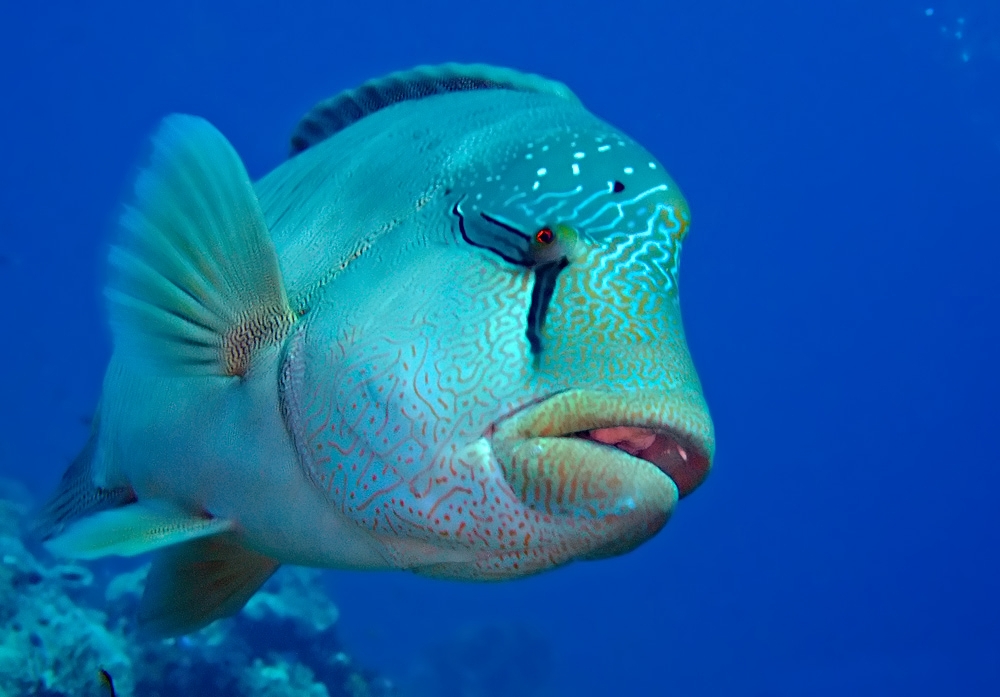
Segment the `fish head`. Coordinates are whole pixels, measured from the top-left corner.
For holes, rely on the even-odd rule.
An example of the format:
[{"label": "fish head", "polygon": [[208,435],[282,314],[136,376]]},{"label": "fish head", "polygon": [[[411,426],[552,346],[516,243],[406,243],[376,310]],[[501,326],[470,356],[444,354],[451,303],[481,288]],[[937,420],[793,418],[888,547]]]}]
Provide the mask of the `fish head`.
[{"label": "fish head", "polygon": [[625,552],[654,534],[666,521],[677,499],[692,492],[707,477],[714,451],[713,426],[685,340],[678,294],[678,258],[691,221],[688,204],[670,175],[648,151],[624,135],[600,125],[587,132],[560,129],[544,137],[513,143],[505,162],[475,179],[467,200],[458,204],[464,239],[533,270],[532,295],[523,324],[537,379],[547,397],[499,421],[492,435],[494,452],[520,499],[547,511],[572,495],[564,486],[587,473],[594,477],[583,506],[571,505],[574,519],[604,520],[619,532],[587,554],[590,558]]},{"label": "fish head", "polygon": [[714,450],[713,426],[684,337],[677,288],[678,258],[690,221],[688,204],[660,163],[635,142],[595,119],[591,127],[559,127],[527,138],[516,131],[488,148],[457,148],[468,154],[427,209],[420,231],[397,243],[405,254],[374,254],[337,282],[329,307],[352,306],[350,318],[320,308],[307,314],[290,343],[282,387],[289,425],[306,469],[335,505],[382,542],[393,565],[433,576],[473,579],[500,579],[535,573],[577,559],[592,559],[624,553],[652,537],[668,520],[679,498],[691,492],[708,474]]}]

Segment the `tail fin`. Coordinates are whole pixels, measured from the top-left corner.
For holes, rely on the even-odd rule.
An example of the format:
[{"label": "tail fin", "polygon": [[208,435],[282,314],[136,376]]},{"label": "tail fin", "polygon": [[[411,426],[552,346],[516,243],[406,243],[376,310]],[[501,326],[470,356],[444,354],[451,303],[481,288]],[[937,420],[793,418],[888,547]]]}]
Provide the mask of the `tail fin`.
[{"label": "tail fin", "polygon": [[86,444],[64,473],[55,493],[39,514],[33,532],[42,542],[60,535],[69,524],[79,519],[99,512],[124,506],[137,500],[134,491],[126,484],[109,488],[97,486],[93,479],[93,463],[97,449],[99,430],[99,415],[95,417],[91,434]]}]

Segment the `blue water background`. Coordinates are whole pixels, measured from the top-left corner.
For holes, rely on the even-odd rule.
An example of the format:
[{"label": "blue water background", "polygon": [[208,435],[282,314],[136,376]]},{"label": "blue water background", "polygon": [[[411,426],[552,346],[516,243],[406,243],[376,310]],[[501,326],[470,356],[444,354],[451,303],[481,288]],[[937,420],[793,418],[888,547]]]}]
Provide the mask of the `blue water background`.
[{"label": "blue water background", "polygon": [[1000,461],[997,436],[1000,413],[1000,11],[993,0],[923,5],[906,1],[787,2],[695,1],[330,3],[184,2],[97,2],[4,3],[0,13],[0,474],[24,480],[39,496],[50,489],[85,438],[110,346],[100,299],[103,257],[117,205],[157,119],[175,110],[206,116],[230,138],[256,178],[282,162],[295,120],[318,99],[396,69],[443,61],[490,62],[541,73],[567,82],[590,109],[644,143],[670,170],[690,200],[694,220],[682,262],[682,300],[689,340],[718,428],[716,471],[657,538],[625,558],[577,565],[526,581],[484,586],[429,581],[404,574],[329,573],[347,643],[369,665],[402,678],[429,648],[467,627],[523,625],[549,648],[551,695],[1000,695]]}]

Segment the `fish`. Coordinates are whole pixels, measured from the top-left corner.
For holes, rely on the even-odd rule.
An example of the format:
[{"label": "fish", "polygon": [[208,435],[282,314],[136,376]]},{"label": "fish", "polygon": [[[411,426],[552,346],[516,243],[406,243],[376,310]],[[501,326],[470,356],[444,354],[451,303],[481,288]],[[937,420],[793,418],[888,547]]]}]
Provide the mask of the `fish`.
[{"label": "fish", "polygon": [[98,686],[99,684],[101,694],[107,697],[116,697],[116,693],[112,676],[105,668],[99,668],[98,673]]},{"label": "fish", "polygon": [[406,570],[436,578],[497,582],[628,552],[654,536],[708,473],[715,452],[714,427],[686,341],[678,291],[679,256],[691,222],[688,203],[661,163],[640,144],[588,111],[567,85],[536,75],[488,65],[444,64],[393,73],[322,101],[306,114],[293,132],[289,158],[255,183],[231,143],[204,118],[174,113],[162,121],[121,215],[109,254],[105,299],[114,344],[89,437],[39,517],[39,536],[53,555],[82,559],[155,553],[138,613],[142,626],[160,636],[182,635],[237,612],[281,564],[353,570]]}]

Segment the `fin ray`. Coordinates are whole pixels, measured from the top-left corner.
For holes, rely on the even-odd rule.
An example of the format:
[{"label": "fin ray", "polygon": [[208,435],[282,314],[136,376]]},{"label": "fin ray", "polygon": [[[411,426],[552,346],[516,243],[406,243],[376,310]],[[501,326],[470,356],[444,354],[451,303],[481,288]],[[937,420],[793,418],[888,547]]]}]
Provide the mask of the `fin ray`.
[{"label": "fin ray", "polygon": [[319,143],[372,113],[401,102],[410,101],[445,93],[491,89],[502,89],[550,94],[574,101],[579,101],[570,89],[562,83],[511,69],[479,64],[450,63],[437,66],[420,66],[410,70],[396,72],[378,79],[371,80],[354,89],[347,90],[316,105],[301,119],[291,137],[291,156],[295,155]]},{"label": "fin ray", "polygon": [[55,492],[36,518],[32,533],[43,541],[58,536],[73,522],[86,516],[127,505],[136,501],[135,493],[126,482],[119,480],[103,482],[104,486],[97,485],[94,475],[108,469],[97,463],[100,422],[100,409],[95,414],[87,442],[65,471]]},{"label": "fin ray", "polygon": [[154,562],[147,579],[139,613],[140,624],[147,632],[159,636],[176,636],[194,631],[216,620],[235,614],[278,568],[278,561],[242,547],[235,535],[226,534],[197,540],[164,550]]},{"label": "fin ray", "polygon": [[142,363],[184,375],[244,375],[256,349],[280,339],[295,320],[286,296],[277,257],[249,177],[238,155],[222,134],[203,119],[184,115],[167,116],[154,137],[150,164],[136,179],[134,204],[126,208],[120,220],[121,240],[109,253],[111,276],[106,293],[117,350]]},{"label": "fin ray", "polygon": [[45,541],[44,545],[55,555],[78,559],[93,559],[110,555],[133,556],[199,538],[218,534],[231,529],[232,523],[227,520],[194,515],[164,501],[144,500],[110,510],[103,510],[72,522],[60,534]]}]

